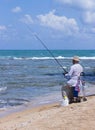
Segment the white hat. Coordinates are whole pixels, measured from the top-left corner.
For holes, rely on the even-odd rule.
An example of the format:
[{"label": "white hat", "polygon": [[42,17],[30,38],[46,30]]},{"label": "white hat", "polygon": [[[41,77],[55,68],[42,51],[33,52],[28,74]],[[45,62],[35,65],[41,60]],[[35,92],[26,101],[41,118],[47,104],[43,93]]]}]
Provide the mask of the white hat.
[{"label": "white hat", "polygon": [[73,60],[77,61],[81,61],[80,60],[78,56],[74,56],[73,59]]}]

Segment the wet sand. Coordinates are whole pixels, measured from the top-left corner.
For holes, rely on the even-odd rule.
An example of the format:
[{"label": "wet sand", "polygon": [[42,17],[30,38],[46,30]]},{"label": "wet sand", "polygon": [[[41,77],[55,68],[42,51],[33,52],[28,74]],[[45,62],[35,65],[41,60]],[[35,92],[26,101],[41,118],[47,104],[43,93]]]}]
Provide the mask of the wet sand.
[{"label": "wet sand", "polygon": [[89,99],[85,102],[78,103],[74,103],[64,107],[62,106],[58,103],[51,104],[45,105],[38,107],[21,111],[22,112],[16,112],[6,116],[7,117],[0,118],[0,130],[95,130],[95,96],[91,96],[86,98]]}]

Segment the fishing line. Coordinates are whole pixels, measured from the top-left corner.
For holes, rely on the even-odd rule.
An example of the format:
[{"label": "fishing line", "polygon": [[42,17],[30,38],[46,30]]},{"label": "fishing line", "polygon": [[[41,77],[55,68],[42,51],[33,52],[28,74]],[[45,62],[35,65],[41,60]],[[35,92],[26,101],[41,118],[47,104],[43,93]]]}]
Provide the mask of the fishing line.
[{"label": "fishing line", "polygon": [[[45,43],[45,42],[42,41],[36,33],[32,33],[33,37],[34,35],[35,37],[39,42],[40,40],[40,42],[44,47],[50,54],[58,64],[62,69],[66,74],[67,72],[63,67],[59,61],[57,60],[53,54],[48,48]],[[32,30],[27,24],[27,28],[31,31],[29,32],[32,32]]]},{"label": "fishing line", "polygon": [[[46,50],[47,50],[57,63],[62,69],[66,74],[68,72],[63,68],[62,64],[58,61],[50,50],[49,50],[44,41],[42,41],[40,37],[35,33],[33,33],[31,28],[27,25],[25,24],[30,31],[31,33],[32,31],[32,35],[39,41],[40,41],[40,42]],[[82,87],[83,91],[83,97],[84,99],[82,100],[86,101],[87,99],[86,100],[86,95],[84,93],[84,86],[82,86],[83,88]],[[63,91],[61,88],[61,93]],[[81,75],[84,76],[84,75],[85,74]]]}]

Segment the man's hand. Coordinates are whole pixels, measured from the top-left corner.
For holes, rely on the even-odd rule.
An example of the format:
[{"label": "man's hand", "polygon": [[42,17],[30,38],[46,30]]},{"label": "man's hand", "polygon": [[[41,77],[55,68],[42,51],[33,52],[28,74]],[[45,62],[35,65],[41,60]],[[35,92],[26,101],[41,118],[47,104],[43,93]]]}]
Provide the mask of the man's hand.
[{"label": "man's hand", "polygon": [[63,74],[65,76],[68,72],[65,71]]}]

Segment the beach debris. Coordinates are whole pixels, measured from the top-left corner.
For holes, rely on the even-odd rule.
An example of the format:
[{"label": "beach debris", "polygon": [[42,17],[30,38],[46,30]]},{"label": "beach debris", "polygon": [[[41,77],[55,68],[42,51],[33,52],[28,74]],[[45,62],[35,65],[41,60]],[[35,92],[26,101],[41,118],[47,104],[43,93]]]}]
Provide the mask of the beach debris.
[{"label": "beach debris", "polygon": [[61,105],[64,106],[68,106],[69,104],[69,100],[67,95],[65,91],[63,91],[63,93],[62,97],[63,97]]}]

